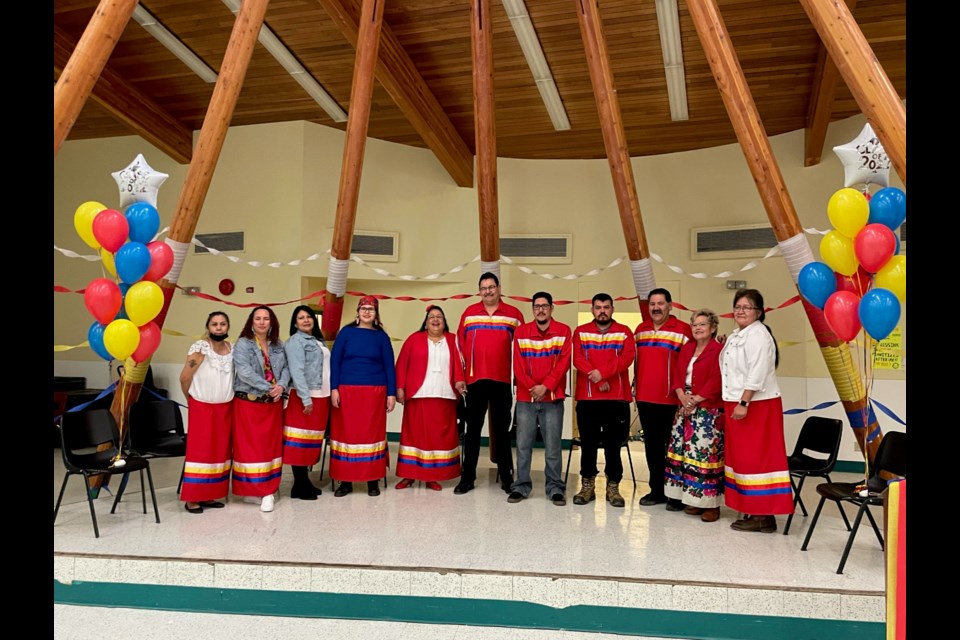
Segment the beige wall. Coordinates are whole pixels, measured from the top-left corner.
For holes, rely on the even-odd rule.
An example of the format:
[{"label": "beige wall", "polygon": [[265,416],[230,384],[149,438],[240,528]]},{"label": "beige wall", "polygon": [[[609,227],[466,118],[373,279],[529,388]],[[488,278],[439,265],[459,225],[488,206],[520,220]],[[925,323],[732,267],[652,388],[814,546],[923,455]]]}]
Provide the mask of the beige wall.
[{"label": "beige wall", "polygon": [[[329,250],[336,207],[344,133],[307,122],[231,128],[197,227],[197,233],[245,231],[246,248],[236,265],[222,256],[189,254],[179,283],[219,297],[217,282],[231,277],[238,287],[230,302],[284,302],[324,287],[328,263],[326,257],[294,267],[251,267],[246,261],[285,263]],[[479,232],[475,189],[456,187],[429,151],[369,139],[367,146],[355,228],[399,233],[399,261],[373,264],[395,274],[425,275],[448,270],[479,256]],[[692,260],[689,231],[695,227],[767,223],[767,218],[738,144],[706,150],[633,159],[633,165],[646,236],[651,250],[686,273],[739,271],[750,259]],[[571,264],[526,265],[538,272],[562,275],[584,273],[627,254],[606,160],[540,161],[501,159],[498,164],[500,233],[562,233],[574,235]],[[126,166],[140,152],[154,169],[170,174],[157,200],[162,228],[170,224],[187,170],[136,136],[105,140],[66,142],[55,160],[55,245],[84,254],[94,253],[76,235],[72,222],[74,209],[85,200],[98,200],[113,208],[120,204],[112,173]],[[803,132],[793,132],[770,140],[803,227],[829,230],[826,205],[831,194],[843,186],[844,169],[831,149],[856,137],[865,122],[860,116],[831,125],[820,166],[803,168]],[[783,347],[780,374],[785,387],[785,407],[805,407],[837,398],[800,305],[767,314],[778,340],[799,345]],[[205,315],[214,308],[228,308],[236,335],[249,311],[176,294],[164,327],[188,336],[166,335],[153,361],[156,373],[172,389],[189,343],[202,332]],[[526,296],[541,288],[550,291],[557,300],[587,299],[599,290],[622,296],[634,296],[629,266],[623,263],[596,276],[574,280],[549,280],[502,265],[504,294]],[[413,282],[380,276],[366,266],[351,264],[348,289],[398,296],[436,297],[475,292],[480,263],[472,263],[465,270],[432,282]],[[708,306],[724,314],[733,300],[723,278],[696,279],[655,263],[657,283],[671,287],[675,300],[689,308]],[[768,306],[782,303],[797,294],[781,257],[775,257],[734,276],[763,292]],[[55,345],[83,343],[92,320],[77,294],[55,294]],[[391,336],[400,340],[420,326],[424,303],[383,301],[382,316]],[[100,264],[54,254],[55,284],[78,290],[102,273]],[[905,419],[905,372],[877,372],[886,396],[874,395]],[[102,371],[105,365],[86,348],[54,353],[57,371]],[[574,326],[581,305],[558,306],[555,317]],[[452,325],[469,300],[443,304]],[[275,308],[285,328],[293,304]],[[816,256],[821,235],[807,235]],[[788,418],[788,429],[794,433],[803,419]],[[843,456],[859,457],[848,440]],[[621,302],[618,309],[636,311],[635,302]],[[724,319],[720,331],[730,332],[733,322]],[[904,188],[893,170],[890,185]],[[349,298],[343,320],[352,319]],[[517,303],[529,318],[529,304]],[[897,428],[881,417],[884,429]]]}]

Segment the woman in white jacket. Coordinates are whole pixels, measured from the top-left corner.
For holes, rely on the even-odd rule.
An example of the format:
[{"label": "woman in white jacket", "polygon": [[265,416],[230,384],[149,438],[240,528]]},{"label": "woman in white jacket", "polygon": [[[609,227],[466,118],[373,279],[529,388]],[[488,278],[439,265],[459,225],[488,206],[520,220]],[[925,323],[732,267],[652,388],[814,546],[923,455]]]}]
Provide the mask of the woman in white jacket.
[{"label": "woman in white jacket", "polygon": [[726,340],[720,355],[724,409],[726,415],[725,486],[725,501],[727,506],[743,514],[742,518],[731,524],[733,530],[770,533],[777,530],[776,515],[793,513],[793,503],[785,445],[782,400],[775,372],[779,357],[777,345],[770,329],[764,324],[765,314],[763,298],[758,290],[740,289],[734,296],[734,319],[738,327]]}]

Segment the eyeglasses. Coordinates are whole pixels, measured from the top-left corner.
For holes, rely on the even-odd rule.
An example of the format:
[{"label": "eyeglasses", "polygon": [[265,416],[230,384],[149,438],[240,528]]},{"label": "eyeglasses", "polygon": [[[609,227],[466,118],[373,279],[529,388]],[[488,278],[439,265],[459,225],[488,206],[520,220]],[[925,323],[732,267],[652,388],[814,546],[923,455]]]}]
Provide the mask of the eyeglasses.
[{"label": "eyeglasses", "polygon": [[547,310],[549,309],[553,306],[549,304],[544,304],[536,305],[537,304],[533,305],[533,310],[536,311],[543,310]]},{"label": "eyeglasses", "polygon": [[758,307],[750,306],[736,306],[732,308],[736,312],[744,312],[752,310],[756,310],[760,309]]},{"label": "eyeglasses", "polygon": [[376,312],[376,308],[372,307],[360,307],[357,311],[364,312],[374,313]]},{"label": "eyeglasses", "polygon": [[700,322],[702,323],[697,323],[691,324],[692,329],[693,328],[699,328],[710,327],[711,325],[710,323],[706,322]]},{"label": "eyeglasses", "polygon": [[439,315],[428,315],[427,318],[429,320],[443,320],[445,316]]},{"label": "eyeglasses", "polygon": [[493,286],[481,287],[480,287],[479,291],[484,292],[495,291],[498,287],[497,285],[491,285]]}]

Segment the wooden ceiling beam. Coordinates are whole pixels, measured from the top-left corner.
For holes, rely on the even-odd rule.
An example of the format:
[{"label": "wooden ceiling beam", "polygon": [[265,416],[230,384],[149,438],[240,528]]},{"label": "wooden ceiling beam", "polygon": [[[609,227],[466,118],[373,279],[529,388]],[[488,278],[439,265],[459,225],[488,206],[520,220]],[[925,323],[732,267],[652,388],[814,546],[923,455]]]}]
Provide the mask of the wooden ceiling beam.
[{"label": "wooden ceiling beam", "polygon": [[[376,69],[376,77],[401,111],[458,186],[473,187],[473,155],[410,58],[387,24],[383,24],[380,40],[380,52]],[[347,40],[356,48],[358,40],[359,28],[358,10],[351,0],[317,0],[333,20]]]},{"label": "wooden ceiling beam", "polygon": [[[813,80],[804,137],[804,167],[810,167],[820,163],[826,136],[832,113],[832,107],[840,75],[839,70],[831,58],[825,46],[820,42],[817,64]],[[848,7],[852,12],[856,5],[856,0],[845,0]]]},{"label": "wooden ceiling beam", "polygon": [[[105,64],[90,94],[91,98],[105,109],[114,117],[180,164],[189,164],[193,152],[193,136],[192,131],[148,97],[131,85],[109,66]],[[54,25],[54,74],[61,74],[78,43]]]}]

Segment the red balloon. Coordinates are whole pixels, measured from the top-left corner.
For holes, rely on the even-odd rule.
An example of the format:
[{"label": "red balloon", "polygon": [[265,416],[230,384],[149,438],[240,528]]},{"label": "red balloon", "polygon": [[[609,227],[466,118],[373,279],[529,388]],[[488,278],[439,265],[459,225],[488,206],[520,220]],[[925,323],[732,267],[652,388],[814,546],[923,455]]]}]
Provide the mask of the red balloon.
[{"label": "red balloon", "polygon": [[857,234],[854,240],[854,253],[861,266],[869,273],[876,273],[885,265],[894,254],[896,246],[896,239],[892,230],[884,224],[878,223],[866,224]]},{"label": "red balloon", "polygon": [[861,323],[859,317],[859,309],[860,297],[849,291],[837,291],[828,298],[824,307],[824,315],[828,325],[841,340],[848,342],[854,339],[861,330]]},{"label": "red balloon", "polygon": [[123,299],[119,286],[114,281],[104,278],[96,278],[84,289],[84,302],[87,309],[97,320],[101,325],[107,325],[114,320],[122,305]]},{"label": "red balloon", "polygon": [[105,209],[94,217],[92,225],[93,235],[103,248],[114,254],[126,241],[129,231],[129,225],[124,215],[117,210]]},{"label": "red balloon", "polygon": [[172,249],[166,242],[160,241],[153,241],[146,245],[151,257],[151,261],[150,266],[142,279],[148,281],[157,282],[168,274],[173,264],[174,256]]},{"label": "red balloon", "polygon": [[850,276],[846,276],[835,272],[837,287],[837,291],[849,291],[855,294],[859,299],[872,287],[873,283],[872,277],[861,265],[856,273]]},{"label": "red balloon", "polygon": [[151,321],[139,328],[140,332],[140,341],[137,348],[131,357],[138,364],[144,362],[155,352],[159,345],[161,340],[161,331],[157,324]]}]

